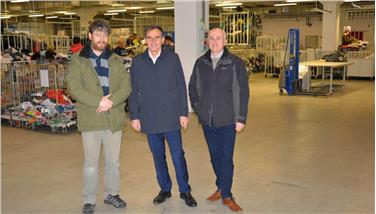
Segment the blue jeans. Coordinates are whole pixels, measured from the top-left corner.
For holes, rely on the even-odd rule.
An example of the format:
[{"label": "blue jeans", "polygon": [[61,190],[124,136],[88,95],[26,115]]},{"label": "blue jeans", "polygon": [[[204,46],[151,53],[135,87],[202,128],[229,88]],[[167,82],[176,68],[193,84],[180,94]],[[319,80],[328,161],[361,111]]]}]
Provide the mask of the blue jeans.
[{"label": "blue jeans", "polygon": [[217,188],[221,191],[221,196],[223,199],[227,198],[232,197],[231,189],[233,180],[233,170],[234,172],[233,158],[234,150],[236,135],[235,125],[216,127],[205,125],[203,125],[203,130],[210,154],[211,161],[214,172],[216,176],[216,184]]},{"label": "blue jeans", "polygon": [[148,143],[153,156],[157,177],[158,182],[160,187],[162,191],[167,192],[171,191],[172,185],[168,170],[166,159],[165,150],[165,145],[164,143],[166,138],[168,143],[172,160],[175,170],[176,177],[180,192],[184,193],[186,192],[190,192],[190,187],[188,183],[188,179],[189,179],[186,162],[184,155],[184,151],[182,147],[182,141],[181,134],[180,130],[157,134],[147,134]]}]

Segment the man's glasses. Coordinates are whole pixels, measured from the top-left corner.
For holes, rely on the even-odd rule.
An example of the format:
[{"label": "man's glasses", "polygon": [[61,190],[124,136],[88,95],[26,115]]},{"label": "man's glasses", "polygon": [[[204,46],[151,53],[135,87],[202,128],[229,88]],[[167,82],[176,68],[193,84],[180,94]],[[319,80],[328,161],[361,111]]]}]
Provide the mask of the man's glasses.
[{"label": "man's glasses", "polygon": [[108,34],[106,33],[92,33],[93,36],[97,37],[108,38]]},{"label": "man's glasses", "polygon": [[146,36],[146,40],[150,41],[154,41],[159,40],[162,38],[160,36],[152,37],[148,36],[147,38]]}]

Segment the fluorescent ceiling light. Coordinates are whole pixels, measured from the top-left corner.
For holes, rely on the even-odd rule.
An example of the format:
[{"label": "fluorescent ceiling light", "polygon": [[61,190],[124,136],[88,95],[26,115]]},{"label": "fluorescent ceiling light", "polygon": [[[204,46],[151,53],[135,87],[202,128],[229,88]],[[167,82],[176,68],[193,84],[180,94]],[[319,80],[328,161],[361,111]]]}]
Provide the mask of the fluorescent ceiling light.
[{"label": "fluorescent ceiling light", "polygon": [[158,10],[165,10],[174,9],[173,5],[172,7],[161,7],[155,8]]},{"label": "fluorescent ceiling light", "polygon": [[45,15],[43,14],[32,14],[27,17],[41,17]]},{"label": "fluorescent ceiling light", "polygon": [[283,6],[293,6],[298,4],[296,3],[276,3],[278,4],[274,4],[273,6],[278,6],[276,7]]},{"label": "fluorescent ceiling light", "polygon": [[31,0],[12,0],[9,2],[14,3],[19,3],[24,2],[28,2]]},{"label": "fluorescent ceiling light", "polygon": [[223,7],[223,9],[234,9],[238,7],[236,6],[226,6],[228,7]]},{"label": "fluorescent ceiling light", "polygon": [[286,0],[286,2],[296,2],[294,3],[303,2],[314,2],[316,1],[308,0]]},{"label": "fluorescent ceiling light", "polygon": [[67,11],[55,11],[52,13],[56,13],[63,14],[67,13]]},{"label": "fluorescent ceiling light", "polygon": [[73,12],[65,12],[64,15],[75,15],[77,13]]},{"label": "fluorescent ceiling light", "polygon": [[113,4],[109,4],[113,7],[120,7],[125,5],[123,4],[121,4],[115,3]]},{"label": "fluorescent ceiling light", "polygon": [[244,4],[240,2],[228,2],[226,3],[221,3],[214,5],[218,7],[231,6],[239,6]]},{"label": "fluorescent ceiling light", "polygon": [[105,16],[118,15],[120,13],[104,13]]},{"label": "fluorescent ceiling light", "polygon": [[134,9],[141,9],[143,7],[132,6],[131,7],[127,7],[125,8],[131,10]]},{"label": "fluorescent ceiling light", "polygon": [[10,16],[5,16],[7,15],[3,16],[0,16],[0,19],[8,19],[12,17]]},{"label": "fluorescent ceiling light", "polygon": [[361,0],[344,0],[344,2],[359,2]]},{"label": "fluorescent ceiling light", "polygon": [[112,13],[125,12],[128,10],[124,9],[116,9],[114,10],[107,10],[107,13]]},{"label": "fluorescent ceiling light", "polygon": [[67,20],[76,20],[76,18],[72,17],[61,17],[58,19]]},{"label": "fluorescent ceiling light", "polygon": [[41,17],[45,15],[43,14],[32,14],[27,17]]},{"label": "fluorescent ceiling light", "polygon": [[155,13],[155,11],[139,11],[140,14],[153,13]]},{"label": "fluorescent ceiling light", "polygon": [[157,4],[167,3],[171,2],[168,0],[157,0]]},{"label": "fluorescent ceiling light", "polygon": [[46,19],[49,19],[58,18],[58,16],[47,16]]},{"label": "fluorescent ceiling light", "polygon": [[318,8],[313,8],[312,7],[311,12],[318,12],[327,14],[331,14],[333,12],[331,11]]},{"label": "fluorescent ceiling light", "polygon": [[359,9],[363,8],[362,7],[352,2],[353,3],[351,3],[353,7],[355,7]]}]

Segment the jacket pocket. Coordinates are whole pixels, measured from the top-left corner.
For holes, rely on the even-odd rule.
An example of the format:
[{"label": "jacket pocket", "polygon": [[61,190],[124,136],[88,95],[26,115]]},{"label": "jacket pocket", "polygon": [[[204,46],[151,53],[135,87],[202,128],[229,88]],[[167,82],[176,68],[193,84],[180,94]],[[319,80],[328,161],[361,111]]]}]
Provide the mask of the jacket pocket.
[{"label": "jacket pocket", "polygon": [[123,128],[125,121],[126,114],[124,109],[125,105],[126,104],[122,104],[117,107],[110,110],[110,117],[111,125],[111,129],[114,129],[114,131],[120,130],[123,129]]},{"label": "jacket pocket", "polygon": [[103,127],[105,126],[103,118],[104,116],[102,113],[98,113],[93,109],[82,106],[79,106],[77,109],[77,118],[78,126],[80,130],[95,130],[101,127]]}]

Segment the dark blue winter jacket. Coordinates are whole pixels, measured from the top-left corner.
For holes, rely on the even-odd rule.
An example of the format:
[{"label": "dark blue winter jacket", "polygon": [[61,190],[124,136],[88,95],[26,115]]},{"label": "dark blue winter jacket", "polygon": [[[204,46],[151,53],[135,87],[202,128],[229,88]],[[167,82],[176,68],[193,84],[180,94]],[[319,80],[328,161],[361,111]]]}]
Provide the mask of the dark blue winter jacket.
[{"label": "dark blue winter jacket", "polygon": [[213,69],[210,50],[196,60],[190,80],[189,85],[189,94],[192,107],[197,114],[200,123],[204,125],[225,126],[239,122],[245,124],[247,119],[249,96],[249,86],[246,68],[242,60],[234,54],[232,54],[225,48],[222,56],[218,62],[216,68]]},{"label": "dark blue winter jacket", "polygon": [[163,133],[180,129],[180,116],[188,116],[187,92],[185,79],[180,60],[178,55],[166,49],[163,49],[155,64],[150,57],[147,50],[143,53],[135,57],[132,61],[131,70],[132,92],[129,101],[129,110],[131,120],[138,119],[141,121],[141,132],[152,134]]}]

